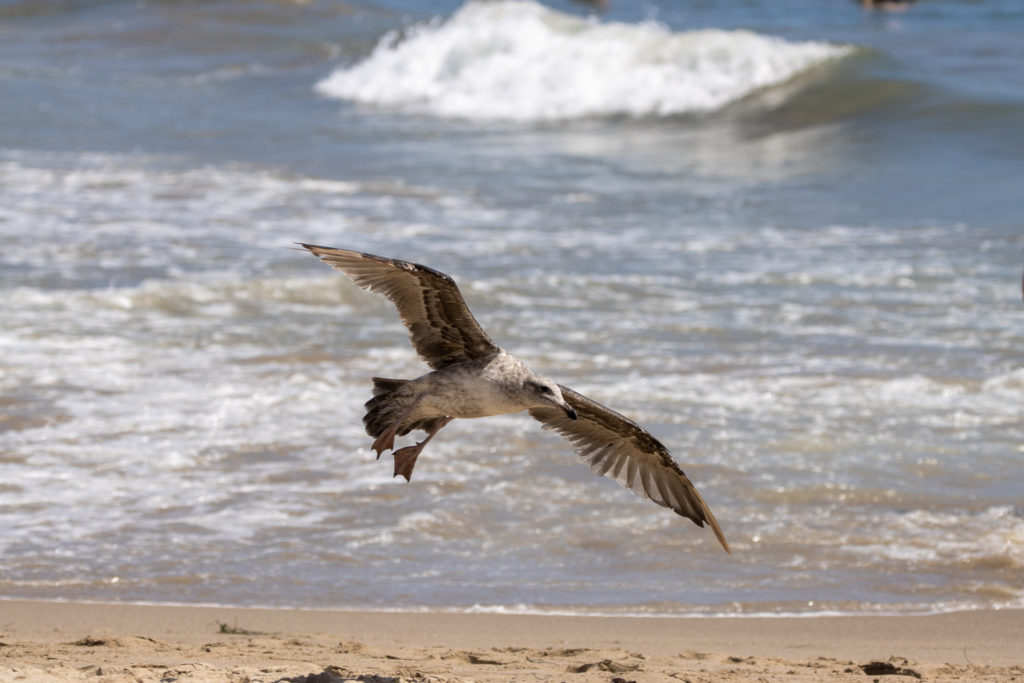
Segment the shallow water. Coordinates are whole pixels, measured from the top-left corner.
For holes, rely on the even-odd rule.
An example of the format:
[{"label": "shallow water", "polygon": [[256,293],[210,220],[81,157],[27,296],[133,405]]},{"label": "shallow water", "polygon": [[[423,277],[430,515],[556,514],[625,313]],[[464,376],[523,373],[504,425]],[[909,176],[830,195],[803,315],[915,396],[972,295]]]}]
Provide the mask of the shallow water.
[{"label": "shallow water", "polygon": [[[1024,236],[1016,197],[1024,179],[1024,84],[1017,3],[929,1],[899,15],[864,14],[854,3],[629,4],[592,17],[575,5],[419,3],[225,2],[213,3],[0,3],[0,503],[0,596],[253,605],[640,613],[922,612],[1024,604],[1024,308],[1019,287]],[[426,449],[411,484],[390,479],[390,455],[376,463],[360,423],[371,375],[415,376],[423,372],[390,305],[289,246],[300,240],[414,259],[452,274],[490,335],[536,368],[640,421],[670,447],[712,507],[734,550],[726,557],[709,533],[590,473],[564,442],[524,415],[452,423]],[[486,25],[508,40],[477,41]]]}]

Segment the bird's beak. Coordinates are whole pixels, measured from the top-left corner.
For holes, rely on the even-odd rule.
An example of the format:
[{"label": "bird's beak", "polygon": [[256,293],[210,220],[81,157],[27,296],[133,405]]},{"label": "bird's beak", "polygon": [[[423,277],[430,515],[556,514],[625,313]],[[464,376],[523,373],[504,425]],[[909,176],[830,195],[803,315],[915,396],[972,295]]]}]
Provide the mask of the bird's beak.
[{"label": "bird's beak", "polygon": [[564,403],[558,407],[561,407],[566,414],[569,419],[573,420],[577,420],[578,416],[577,412],[569,403]]}]

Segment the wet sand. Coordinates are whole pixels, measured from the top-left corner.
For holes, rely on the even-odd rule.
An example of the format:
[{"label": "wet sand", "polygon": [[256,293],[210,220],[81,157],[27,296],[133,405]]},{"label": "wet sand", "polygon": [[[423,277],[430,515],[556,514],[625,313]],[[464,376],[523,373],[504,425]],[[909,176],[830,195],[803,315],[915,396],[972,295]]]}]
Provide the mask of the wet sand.
[{"label": "wet sand", "polygon": [[786,618],[649,618],[285,610],[14,601],[0,601],[0,681],[293,681],[309,683],[344,681],[629,681],[767,681],[876,680],[883,676],[901,676],[882,680],[1024,681],[1024,610],[987,610],[928,616],[866,616]]}]

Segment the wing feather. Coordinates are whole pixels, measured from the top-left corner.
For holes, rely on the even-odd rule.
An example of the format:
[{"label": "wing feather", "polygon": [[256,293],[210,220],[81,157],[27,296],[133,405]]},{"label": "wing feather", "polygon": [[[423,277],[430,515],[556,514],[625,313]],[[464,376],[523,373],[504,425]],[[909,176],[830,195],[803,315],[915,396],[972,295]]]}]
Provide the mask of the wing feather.
[{"label": "wing feather", "polygon": [[654,471],[648,469],[646,479],[647,485],[647,489],[652,499],[660,505],[668,507],[672,498],[667,481],[661,477],[657,477]]},{"label": "wing feather", "polygon": [[577,412],[578,419],[572,421],[563,411],[553,407],[531,408],[529,413],[544,425],[565,437],[588,463],[595,474],[610,477],[640,495],[646,497],[703,527],[707,522],[725,550],[729,553],[729,546],[713,514],[692,483],[660,442],[632,420],[566,387],[560,386],[563,397]]},{"label": "wing feather", "polygon": [[455,282],[445,274],[425,266],[354,251],[304,244],[300,245],[329,265],[345,273],[360,287],[382,294],[394,303],[402,320],[408,329],[413,347],[432,369],[437,369],[468,360],[481,360],[497,353],[500,349],[481,328],[467,306]]}]

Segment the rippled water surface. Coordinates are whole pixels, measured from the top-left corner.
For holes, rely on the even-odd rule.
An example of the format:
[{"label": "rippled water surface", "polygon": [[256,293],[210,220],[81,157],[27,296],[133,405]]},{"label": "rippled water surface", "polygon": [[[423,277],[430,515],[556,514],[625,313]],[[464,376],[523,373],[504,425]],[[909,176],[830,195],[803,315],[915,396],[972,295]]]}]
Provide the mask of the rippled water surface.
[{"label": "rippled water surface", "polygon": [[[918,612],[1024,604],[1024,306],[1020,292],[1024,237],[1018,195],[1024,183],[1024,60],[1018,3],[929,0],[899,14],[867,14],[855,3],[612,3],[603,15],[561,2],[221,2],[0,3],[0,597],[324,607],[522,610],[603,613]],[[711,534],[591,473],[568,446],[524,414],[450,424],[424,451],[411,484],[391,479],[390,455],[376,462],[360,422],[372,375],[412,377],[424,373],[391,306],[291,246],[299,240],[417,260],[455,276],[478,319],[493,337],[537,369],[638,420],[668,445],[710,504],[734,550],[725,556]]]}]

